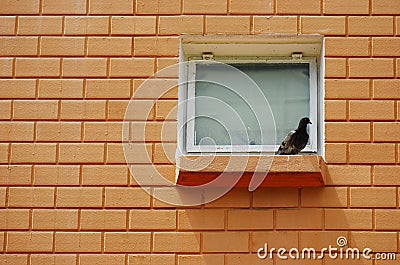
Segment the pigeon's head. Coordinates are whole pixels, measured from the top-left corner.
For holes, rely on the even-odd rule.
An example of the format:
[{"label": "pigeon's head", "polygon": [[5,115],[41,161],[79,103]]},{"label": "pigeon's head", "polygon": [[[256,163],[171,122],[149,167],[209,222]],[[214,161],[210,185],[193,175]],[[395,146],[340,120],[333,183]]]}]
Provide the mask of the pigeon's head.
[{"label": "pigeon's head", "polygon": [[301,119],[299,123],[299,127],[307,127],[308,124],[312,124],[312,123],[308,117],[305,117]]}]

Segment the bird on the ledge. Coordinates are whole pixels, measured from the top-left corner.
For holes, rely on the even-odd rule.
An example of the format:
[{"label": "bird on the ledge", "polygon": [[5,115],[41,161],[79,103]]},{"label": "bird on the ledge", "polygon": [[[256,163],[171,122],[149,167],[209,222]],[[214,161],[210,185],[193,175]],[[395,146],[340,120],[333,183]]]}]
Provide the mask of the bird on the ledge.
[{"label": "bird on the ledge", "polygon": [[304,149],[307,144],[309,137],[308,133],[307,132],[307,126],[308,124],[312,124],[309,118],[307,117],[303,117],[299,122],[297,129],[290,131],[281,144],[277,152],[275,153],[278,155],[293,155],[297,154],[303,149]]}]

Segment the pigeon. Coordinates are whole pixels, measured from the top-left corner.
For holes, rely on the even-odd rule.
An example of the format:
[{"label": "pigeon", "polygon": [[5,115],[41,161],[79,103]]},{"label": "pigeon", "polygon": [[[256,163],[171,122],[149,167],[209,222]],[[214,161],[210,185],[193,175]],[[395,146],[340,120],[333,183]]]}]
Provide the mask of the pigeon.
[{"label": "pigeon", "polygon": [[281,144],[277,152],[275,153],[278,155],[293,155],[297,154],[303,149],[304,149],[307,144],[309,137],[308,133],[307,132],[307,126],[308,124],[312,124],[309,118],[307,117],[303,117],[299,122],[297,129],[290,131]]}]

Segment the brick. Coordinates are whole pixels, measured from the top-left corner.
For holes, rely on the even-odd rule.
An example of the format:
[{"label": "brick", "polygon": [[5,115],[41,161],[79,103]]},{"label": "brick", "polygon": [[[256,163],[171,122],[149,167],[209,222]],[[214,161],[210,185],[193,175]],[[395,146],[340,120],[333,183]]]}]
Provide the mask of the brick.
[{"label": "brick", "polygon": [[105,142],[109,142],[113,141],[120,142],[122,141],[122,130],[123,124],[119,122],[84,122],[84,140],[87,142],[99,142],[97,141]]},{"label": "brick", "polygon": [[395,144],[384,144],[386,143],[378,144],[374,143],[370,144],[355,143],[350,145],[349,152],[350,159],[350,163],[395,163]]},{"label": "brick", "polygon": [[0,14],[7,14],[5,15],[13,14],[17,15],[18,14],[39,14],[39,9],[40,1],[38,0],[21,0],[23,1],[17,0],[4,0],[2,3],[2,7],[0,11]]},{"label": "brick", "polygon": [[102,163],[104,160],[104,144],[99,144],[95,143],[91,144],[88,143],[72,144],[61,143],[59,149],[60,147],[59,162],[62,163],[72,163],[76,162],[83,163]]},{"label": "brick", "polygon": [[[250,192],[246,189],[238,188],[240,189],[235,189],[231,190],[227,193],[215,200],[206,204],[205,207],[210,208],[215,208],[213,207],[220,208],[228,207],[237,208],[248,208],[250,205]],[[205,191],[205,198],[209,198],[209,196],[211,196],[216,192],[211,189],[209,189]]]},{"label": "brick", "polygon": [[[153,196],[152,198],[153,208],[170,208],[175,209],[177,205],[182,205],[193,204],[194,201],[198,205],[204,201],[202,195],[202,191],[198,189],[194,190],[180,190],[179,194],[175,192],[176,188],[171,186],[167,187],[154,187]],[[194,208],[200,208],[200,206],[191,206]]]},{"label": "brick", "polygon": [[81,123],[77,122],[37,122],[37,141],[55,142],[66,141],[64,142],[71,141],[80,141],[81,137]]},{"label": "brick", "polygon": [[372,210],[368,209],[325,209],[325,229],[344,230],[372,230]]},{"label": "brick", "polygon": [[224,262],[224,255],[222,254],[202,254],[200,255],[179,255],[178,258],[178,264],[181,265],[198,265],[217,264],[223,264]]},{"label": "brick", "polygon": [[400,3],[398,1],[394,0],[375,0],[373,1],[372,2],[372,13],[375,14],[399,14],[400,7]]},{"label": "brick", "polygon": [[44,17],[40,16],[41,17],[35,16],[22,16],[18,18],[18,29],[17,31],[18,35],[33,35],[31,36],[40,35],[62,35],[62,16],[48,16]]},{"label": "brick", "polygon": [[0,119],[8,120],[11,119],[11,100],[0,100],[0,110],[1,108],[0,115]]},{"label": "brick", "polygon": [[260,259],[257,255],[251,254],[226,254],[225,257],[227,264],[232,265],[244,265],[248,264],[257,265],[271,265],[273,264],[273,260],[269,259]]},{"label": "brick", "polygon": [[375,166],[374,168],[373,179],[374,185],[397,186],[400,186],[400,168],[396,166]]},{"label": "brick", "polygon": [[11,58],[0,58],[0,77],[12,77],[13,73],[13,59]]},{"label": "brick", "polygon": [[350,77],[394,77],[394,65],[392,59],[382,58],[373,58],[369,59],[357,58],[349,58],[349,71]]},{"label": "brick", "polygon": [[102,188],[100,187],[58,187],[57,191],[56,202],[57,207],[102,207]]},{"label": "brick", "polygon": [[400,228],[400,224],[398,221],[400,217],[400,212],[396,210],[377,209],[375,212],[375,228],[378,230],[399,230]]},{"label": "brick", "polygon": [[43,37],[41,40],[41,55],[48,56],[84,56],[85,39],[82,37],[66,37]]},{"label": "brick", "polygon": [[398,76],[400,76],[400,59],[396,59],[396,63],[397,73],[394,73]]},{"label": "brick", "polygon": [[326,185],[331,185],[335,186],[342,185],[340,186],[357,185],[363,185],[367,186],[371,185],[371,172],[370,166],[354,165],[329,165],[328,168],[329,172],[329,176],[326,181]]},{"label": "brick", "polygon": [[189,16],[183,15],[185,16],[161,16],[159,22],[159,27],[158,31],[160,35],[170,35],[191,34],[203,34],[203,16],[197,15],[199,16],[193,15]]},{"label": "brick", "polygon": [[79,79],[55,79],[57,80],[49,79],[40,79],[38,87],[38,97],[43,99],[47,98],[51,99],[70,98],[82,98],[83,84],[83,80]]},{"label": "brick", "polygon": [[101,232],[55,232],[55,253],[64,252],[101,252]]},{"label": "brick", "polygon": [[206,16],[206,33],[209,34],[250,34],[250,16],[231,16],[227,17],[223,16]]},{"label": "brick", "polygon": [[365,142],[365,141],[369,142],[371,138],[370,133],[370,123],[366,122],[329,122],[325,124],[325,141],[330,142]]},{"label": "brick", "polygon": [[304,207],[347,207],[348,196],[347,195],[347,188],[343,187],[327,187],[323,189],[319,188],[305,188],[301,190],[301,205]]},{"label": "brick", "polygon": [[125,116],[126,109],[129,103],[129,100],[109,100],[108,103],[108,119],[111,120],[123,120]]},{"label": "brick", "polygon": [[66,165],[62,166],[54,165],[36,165],[34,169],[34,179],[33,181],[34,185],[41,186],[41,185],[46,186],[62,186],[79,185],[80,166],[76,165]]},{"label": "brick", "polygon": [[373,52],[373,56],[400,56],[400,51],[398,48],[400,45],[400,38],[386,37],[374,37],[372,41]]},{"label": "brick", "polygon": [[177,90],[178,83],[177,79],[148,79],[144,81],[142,80],[134,80],[135,98],[153,99],[157,99],[162,98],[162,99],[169,98],[178,99],[178,88]]},{"label": "brick", "polygon": [[0,122],[0,141],[13,142],[29,141],[33,141],[34,126],[34,122]]},{"label": "brick", "polygon": [[175,260],[175,255],[173,254],[160,254],[156,253],[158,254],[129,254],[128,258],[129,262],[129,265],[144,265],[163,264],[174,264]]},{"label": "brick", "polygon": [[96,0],[90,0],[89,11],[90,14],[132,14],[133,12],[133,2],[135,1],[129,0],[118,0],[110,2],[106,1]]},{"label": "brick", "polygon": [[88,17],[82,16],[66,16],[65,19],[64,33],[67,35],[105,35],[109,33],[109,16],[92,16]]},{"label": "brick", "polygon": [[16,75],[23,77],[58,77],[60,74],[60,59],[56,58],[16,58]]},{"label": "brick", "polygon": [[93,56],[101,55],[112,56],[127,56],[131,55],[132,45],[132,37],[88,37],[88,55]]},{"label": "brick", "polygon": [[279,208],[288,207],[298,207],[298,189],[294,188],[260,188],[253,192],[253,207],[281,207]]},{"label": "brick", "polygon": [[148,77],[154,75],[154,59],[150,58],[111,58],[111,62],[110,75],[113,77]]},{"label": "brick", "polygon": [[150,232],[106,232],[104,238],[105,236],[104,250],[107,252],[115,252],[113,253],[119,252],[123,253],[130,252],[150,252],[150,241],[151,236]]},{"label": "brick", "polygon": [[86,12],[86,1],[84,0],[78,0],[72,3],[68,0],[53,1],[51,0],[43,0],[42,7],[43,13],[46,14],[69,14],[67,15],[74,14],[85,14]]},{"label": "brick", "polygon": [[395,252],[397,248],[397,233],[393,232],[351,232],[351,247],[361,249],[369,248],[374,250],[374,252]]},{"label": "brick", "polygon": [[124,145],[126,146],[123,148],[123,144],[108,144],[107,153],[107,163],[120,163],[125,164],[126,162],[125,156],[124,149],[126,153],[134,155],[134,163],[145,163],[150,164],[152,159],[152,148],[151,144],[139,144],[141,143],[135,144]]},{"label": "brick", "polygon": [[331,163],[346,163],[347,153],[346,148],[347,150],[347,144],[339,143],[326,143],[325,146],[325,158],[326,162]]},{"label": "brick", "polygon": [[162,122],[164,123],[156,122],[132,122],[132,140],[135,141],[176,141],[176,126],[177,126],[176,122]]},{"label": "brick", "polygon": [[120,165],[108,165],[98,166],[84,165],[82,171],[82,184],[85,185],[101,186],[104,185],[128,185],[128,170],[126,165],[118,166]]},{"label": "brick", "polygon": [[344,58],[325,58],[325,77],[329,78],[336,77],[344,77],[346,76],[347,66],[346,59]]},{"label": "brick", "polygon": [[302,16],[301,19],[301,32],[304,34],[313,34],[336,35],[345,35],[345,17],[343,16],[328,17],[326,16],[321,17],[317,16]]},{"label": "brick", "polygon": [[[194,232],[154,232],[154,237],[153,246],[155,252],[179,252],[183,253],[188,252],[200,252],[200,233]],[[206,248],[203,240],[203,251],[206,251]],[[203,239],[204,241],[205,234],[203,234]]]},{"label": "brick", "polygon": [[252,1],[251,1],[230,0],[229,13],[234,14],[273,14],[274,12],[274,1],[270,0]]},{"label": "brick", "polygon": [[53,243],[53,237],[52,232],[8,232],[7,252],[47,252],[52,251]]},{"label": "brick", "polygon": [[8,206],[11,207],[54,207],[54,188],[34,187],[36,188],[26,187],[10,187],[8,197],[9,195]]},{"label": "brick", "polygon": [[150,195],[146,192],[140,188],[115,187],[106,187],[105,192],[105,207],[126,208],[132,207],[139,208],[146,208],[150,207]]},{"label": "brick", "polygon": [[323,211],[322,209],[290,209],[286,210],[277,210],[276,217],[276,228],[281,229],[322,229],[323,225],[322,221]]},{"label": "brick", "polygon": [[294,248],[298,248],[298,243],[299,239],[298,232],[294,231],[269,231],[265,232],[265,231],[259,232],[261,231],[252,232],[251,247],[251,252],[256,252],[259,248],[264,246],[265,243],[268,243],[268,246],[272,246],[277,249],[282,248],[282,247],[287,249]]},{"label": "brick", "polygon": [[61,101],[61,120],[88,120],[105,119],[105,113],[106,105],[105,101],[101,100],[73,100],[69,101]]},{"label": "brick", "polygon": [[223,209],[186,209],[184,210],[178,210],[178,229],[181,230],[224,230],[224,222],[225,218]]},{"label": "brick", "polygon": [[272,231],[273,225],[273,210],[250,210],[235,209],[231,210],[228,210],[227,221],[227,230],[262,230],[271,229]]},{"label": "brick", "polygon": [[6,187],[0,187],[0,207],[4,208],[6,205]]},{"label": "brick", "polygon": [[9,265],[14,265],[27,264],[28,260],[28,255],[20,254],[4,254],[0,256],[0,264]]},{"label": "brick", "polygon": [[0,184],[9,186],[16,185],[30,185],[31,183],[31,166],[19,165],[0,165]]},{"label": "brick", "polygon": [[160,100],[156,102],[156,119],[159,120],[166,120],[164,119],[173,120],[177,120],[177,114],[178,102],[174,100],[175,101],[164,101]]},{"label": "brick", "polygon": [[[394,120],[394,101],[375,100],[369,101],[371,100],[351,100],[349,108],[350,118],[352,120]],[[364,110],[368,110],[367,112]]]},{"label": "brick", "polygon": [[253,24],[255,34],[268,34],[272,33],[291,34],[297,34],[297,18],[294,16],[255,16]]},{"label": "brick", "polygon": [[176,162],[175,158],[175,154],[177,149],[177,145],[174,143],[165,143],[161,144],[157,143],[155,144],[154,153],[154,163],[164,163],[169,164],[174,163]]},{"label": "brick", "polygon": [[329,121],[330,120],[345,120],[347,115],[346,112],[346,101],[344,100],[325,100],[325,120]]},{"label": "brick", "polygon": [[167,185],[167,186],[175,184],[176,171],[176,167],[173,165],[132,165],[134,161],[134,155],[131,157],[127,156],[127,163],[130,164],[130,171],[132,175],[134,181],[140,181],[140,185],[150,186],[155,185]]},{"label": "brick", "polygon": [[72,254],[59,254],[61,255],[53,254],[32,254],[30,259],[31,265],[40,265],[44,264],[51,265],[67,265],[74,264],[76,261],[76,255]]},{"label": "brick", "polygon": [[148,229],[153,230],[176,230],[176,210],[130,210],[130,221],[129,228],[132,230],[144,230]]},{"label": "brick", "polygon": [[321,8],[320,1],[316,0],[308,0],[300,2],[296,0],[277,0],[277,13],[280,14],[294,14],[292,13],[299,14],[320,14],[321,12]]},{"label": "brick", "polygon": [[325,14],[369,14],[369,0],[363,0],[348,2],[345,0],[325,0],[325,3],[324,8]]},{"label": "brick", "polygon": [[353,16],[355,17],[350,16],[348,21],[348,34],[351,35],[393,35],[393,17],[385,17],[381,16],[377,17],[363,16]]},{"label": "brick", "polygon": [[179,60],[176,58],[157,58],[157,64],[156,69],[157,73],[157,77],[162,78],[178,78],[179,74]]},{"label": "brick", "polygon": [[83,254],[79,256],[79,264],[81,265],[100,264],[115,265],[124,264],[125,262],[125,255],[120,254],[120,255],[99,254]]},{"label": "brick", "polygon": [[71,230],[78,229],[78,210],[70,210],[48,209],[33,209],[32,230]]},{"label": "brick", "polygon": [[190,0],[185,0],[183,6],[183,13],[186,14],[226,14],[227,12],[227,1],[225,0],[219,0],[215,1],[209,0],[202,1]]},{"label": "brick", "polygon": [[85,230],[125,230],[127,226],[126,225],[126,210],[82,210],[80,218],[80,229]]},{"label": "brick", "polygon": [[9,155],[9,144],[5,143],[1,143],[3,144],[0,144],[0,163],[8,163]]},{"label": "brick", "polygon": [[62,68],[63,70],[62,75],[65,77],[106,77],[106,68],[107,60],[104,58],[64,58]]},{"label": "brick", "polygon": [[38,37],[0,37],[0,54],[2,54],[2,56],[28,56],[37,55],[38,51],[37,49],[38,45]]},{"label": "brick", "polygon": [[86,95],[85,95],[87,99],[96,98],[94,99],[100,98],[104,98],[108,99],[115,98],[124,98],[129,99],[131,90],[131,83],[129,79],[108,79],[104,80],[100,79],[87,79]]},{"label": "brick", "polygon": [[8,230],[29,229],[29,210],[21,209],[0,209],[0,217],[2,221],[0,224],[0,229],[4,230]]},{"label": "brick", "polygon": [[379,99],[399,99],[400,97],[400,80],[388,80],[384,79],[386,80],[373,80],[373,97]]},{"label": "brick", "polygon": [[146,120],[153,120],[154,114],[154,106],[155,102],[151,100],[137,100],[133,99],[124,109],[124,116],[122,116],[125,120],[129,121],[130,120],[139,120],[137,121]]},{"label": "brick", "polygon": [[[15,28],[16,20],[16,16],[0,16],[0,34],[4,36],[9,35],[15,35]],[[0,12],[1,14],[1,10]]]},{"label": "brick", "polygon": [[373,129],[374,137],[374,141],[377,142],[393,142],[400,141],[400,123],[396,122],[391,123],[387,122],[384,122],[380,123],[374,123]]},{"label": "brick", "polygon": [[32,120],[53,119],[57,119],[58,113],[58,102],[55,100],[48,100],[44,101],[38,100],[34,101],[24,100],[14,100],[14,119],[23,119],[27,120],[28,119]]},{"label": "brick", "polygon": [[361,207],[365,208],[380,207],[378,208],[387,207],[396,207],[396,188],[392,187],[350,187],[350,207]]},{"label": "brick", "polygon": [[136,10],[137,14],[180,14],[181,4],[181,2],[177,0],[170,1],[166,0],[159,0],[155,1],[147,0],[139,0],[137,1]]},{"label": "brick", "polygon": [[369,98],[369,80],[363,79],[326,79],[325,82],[325,98],[340,99],[365,99]]},{"label": "brick", "polygon": [[0,96],[0,98],[4,99],[21,98],[35,98],[36,83],[35,80],[27,79],[1,79],[0,82],[0,88],[2,92]]},{"label": "brick", "polygon": [[55,163],[56,159],[56,144],[29,143],[13,143],[11,146],[11,162],[14,163]]},{"label": "brick", "polygon": [[369,39],[365,37],[347,37],[343,38],[333,37],[327,37],[325,40],[325,56],[344,56],[348,57],[359,56],[369,56]]},{"label": "brick", "polygon": [[337,242],[337,238],[344,235],[347,236],[347,233],[342,231],[304,231],[300,232],[300,247],[303,248],[309,248],[311,247],[316,249],[317,251],[325,247],[327,248],[330,244],[333,247],[337,247],[336,240]]},{"label": "brick", "polygon": [[176,37],[134,37],[134,47],[133,51],[135,56],[178,56],[179,52],[179,39]]},{"label": "brick", "polygon": [[155,35],[156,31],[156,16],[142,16],[138,17],[126,16],[116,16],[112,17],[111,28],[111,33],[114,35]]},{"label": "brick", "polygon": [[249,232],[203,232],[203,251],[206,252],[244,252],[248,251],[249,247]]}]

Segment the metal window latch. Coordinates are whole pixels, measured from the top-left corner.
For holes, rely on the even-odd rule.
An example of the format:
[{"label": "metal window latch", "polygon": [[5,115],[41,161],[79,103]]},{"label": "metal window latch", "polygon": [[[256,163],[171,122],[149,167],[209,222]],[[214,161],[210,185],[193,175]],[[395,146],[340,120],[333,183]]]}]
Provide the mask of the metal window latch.
[{"label": "metal window latch", "polygon": [[213,60],[214,58],[214,57],[213,53],[209,52],[206,52],[202,54],[202,59],[205,60]]},{"label": "metal window latch", "polygon": [[292,55],[292,59],[295,60],[301,60],[303,56],[301,52],[293,52]]}]

